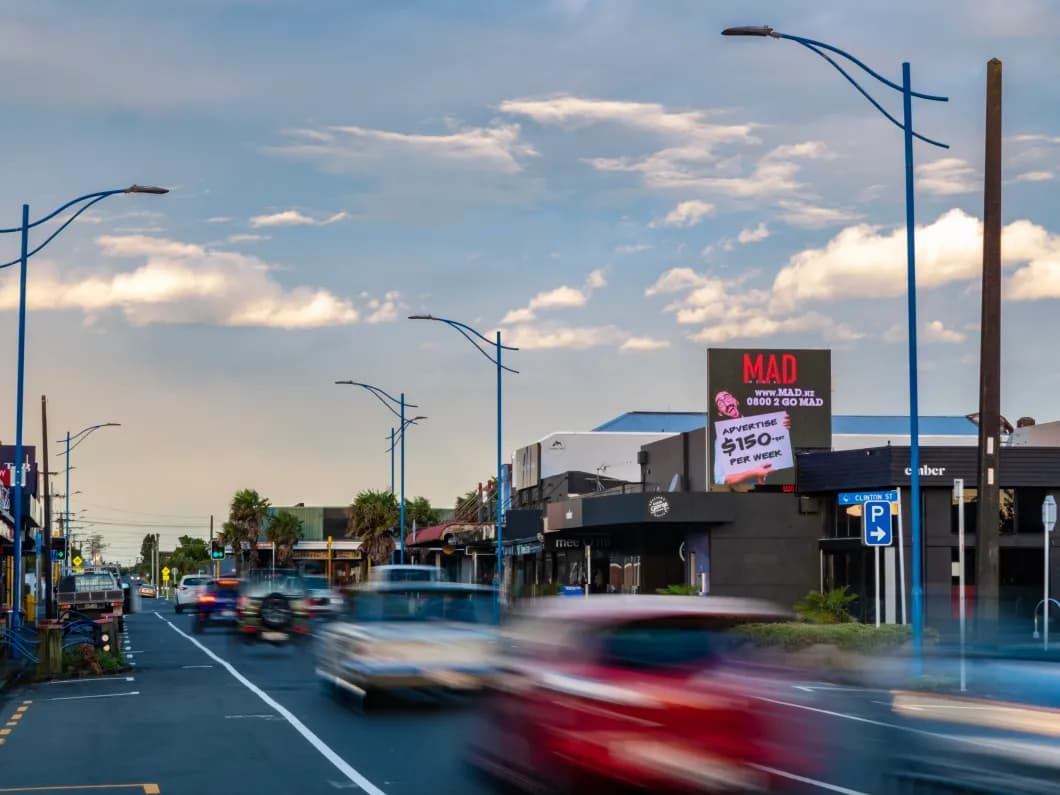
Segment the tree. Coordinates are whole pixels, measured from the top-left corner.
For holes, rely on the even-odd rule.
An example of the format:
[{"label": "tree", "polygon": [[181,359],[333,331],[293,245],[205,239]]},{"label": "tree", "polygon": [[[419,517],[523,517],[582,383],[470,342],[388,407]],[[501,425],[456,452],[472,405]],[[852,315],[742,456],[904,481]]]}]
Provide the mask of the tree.
[{"label": "tree", "polygon": [[437,511],[433,509],[429,501],[424,497],[418,497],[406,501],[406,528],[410,531],[414,521],[418,528],[422,528],[438,524],[440,520]]},{"label": "tree", "polygon": [[192,573],[197,571],[201,568],[206,569],[210,561],[208,543],[203,539],[185,535],[179,537],[178,546],[167,557],[165,563],[171,568],[175,568],[181,573]]},{"label": "tree", "polygon": [[393,530],[397,527],[399,520],[399,506],[395,496],[388,491],[365,490],[357,495],[349,510],[349,523],[347,536],[360,540],[364,551],[374,564],[388,563],[394,546]]},{"label": "tree", "polygon": [[141,561],[148,563],[152,558],[155,542],[154,539],[154,534],[149,533],[144,536],[141,546],[140,555]]},{"label": "tree", "polygon": [[280,511],[270,517],[265,530],[267,540],[273,543],[277,564],[287,565],[291,560],[294,544],[303,537],[303,521],[289,511]]},{"label": "tree", "polygon": [[233,550],[241,553],[236,555],[237,567],[242,568],[243,556],[241,552],[243,543],[249,544],[250,554],[250,568],[257,567],[257,545],[270,505],[269,500],[260,496],[255,489],[243,489],[235,493],[231,503],[229,518],[223,525],[222,532],[225,544],[232,544]]}]

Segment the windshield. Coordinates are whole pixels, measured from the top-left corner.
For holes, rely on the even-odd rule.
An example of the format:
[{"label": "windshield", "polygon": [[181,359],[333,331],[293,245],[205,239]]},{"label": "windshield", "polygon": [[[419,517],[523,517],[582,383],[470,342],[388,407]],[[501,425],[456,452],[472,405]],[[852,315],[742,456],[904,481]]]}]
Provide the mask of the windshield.
[{"label": "windshield", "polygon": [[491,620],[493,599],[491,594],[479,592],[412,589],[408,590],[379,592],[367,591],[357,593],[350,610],[352,620],[364,622],[387,621],[415,622],[420,621],[445,621],[467,623],[486,623]]},{"label": "windshield", "polygon": [[314,575],[304,576],[305,586],[308,590],[325,590],[329,589],[328,577],[324,576]]},{"label": "windshield", "polygon": [[258,597],[271,593],[280,593],[284,595],[297,598],[305,595],[307,591],[305,579],[295,571],[278,570],[274,572],[266,571],[252,573],[241,589],[249,596]]}]

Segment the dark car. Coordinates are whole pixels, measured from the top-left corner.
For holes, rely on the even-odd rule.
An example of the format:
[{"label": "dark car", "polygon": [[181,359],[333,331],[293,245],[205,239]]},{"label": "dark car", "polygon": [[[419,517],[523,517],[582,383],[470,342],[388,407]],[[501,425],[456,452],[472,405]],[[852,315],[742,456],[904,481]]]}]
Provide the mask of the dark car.
[{"label": "dark car", "polygon": [[202,594],[198,595],[192,629],[196,633],[202,633],[207,627],[216,625],[233,626],[237,623],[237,605],[240,594],[240,580],[223,578],[210,581]]},{"label": "dark car", "polygon": [[272,643],[284,643],[293,638],[307,638],[311,633],[308,591],[304,577],[295,569],[267,569],[251,571],[241,585],[236,611],[237,628],[240,636],[245,642],[262,641]]}]

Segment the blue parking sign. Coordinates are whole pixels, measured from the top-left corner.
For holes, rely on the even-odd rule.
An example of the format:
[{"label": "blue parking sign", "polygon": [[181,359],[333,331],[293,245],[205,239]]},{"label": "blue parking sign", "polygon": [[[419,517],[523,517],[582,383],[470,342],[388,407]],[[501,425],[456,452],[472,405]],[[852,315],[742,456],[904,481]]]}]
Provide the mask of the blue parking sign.
[{"label": "blue parking sign", "polygon": [[884,501],[869,501],[862,504],[863,516],[863,544],[871,547],[888,546],[892,545],[892,524],[891,503]]}]

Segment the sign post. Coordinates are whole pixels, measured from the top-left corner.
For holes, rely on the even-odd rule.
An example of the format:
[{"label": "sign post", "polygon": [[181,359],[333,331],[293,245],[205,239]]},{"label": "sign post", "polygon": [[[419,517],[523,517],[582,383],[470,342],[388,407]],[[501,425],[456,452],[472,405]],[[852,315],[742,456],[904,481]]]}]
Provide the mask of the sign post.
[{"label": "sign post", "polygon": [[586,582],[585,587],[585,597],[588,598],[590,592],[591,576],[591,547],[590,543],[584,543],[585,553],[585,578]]},{"label": "sign post", "polygon": [[958,507],[958,540],[959,634],[960,656],[960,692],[966,692],[966,671],[965,656],[966,620],[965,565],[965,518],[964,485],[963,479],[954,479],[953,493]]},{"label": "sign post", "polygon": [[901,622],[904,626],[908,623],[907,616],[906,582],[905,567],[904,544],[904,535],[902,513],[901,491],[900,487],[896,489],[897,516],[898,558],[900,598],[901,602]]},{"label": "sign post", "polygon": [[1055,527],[1057,516],[1057,504],[1053,495],[1047,495],[1043,501],[1042,508],[1042,518],[1044,529],[1043,537],[1044,551],[1044,590],[1043,613],[1043,647],[1047,652],[1049,645],[1049,619],[1050,597],[1050,536]]},{"label": "sign post", "polygon": [[881,602],[880,597],[880,561],[879,548],[885,546],[890,546],[892,542],[891,507],[891,502],[882,500],[870,500],[862,503],[863,535],[863,544],[874,548],[875,569],[874,573],[875,591],[875,618],[876,628],[880,627]]}]

